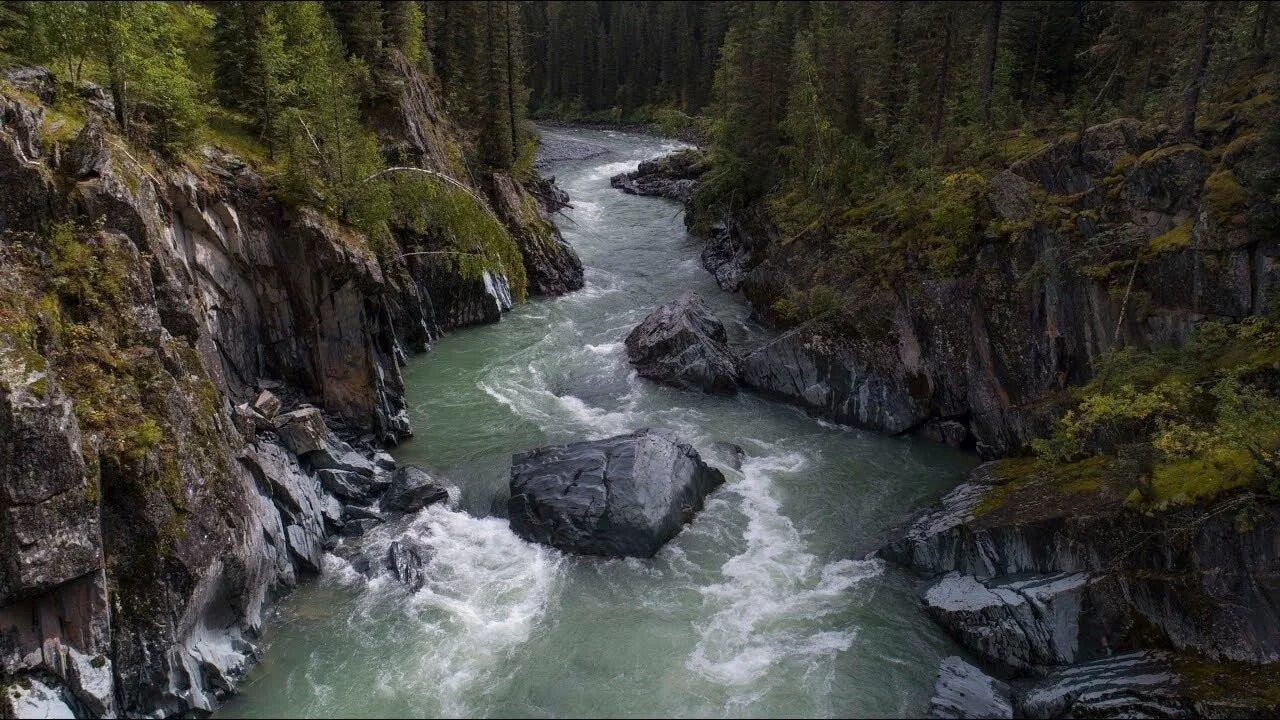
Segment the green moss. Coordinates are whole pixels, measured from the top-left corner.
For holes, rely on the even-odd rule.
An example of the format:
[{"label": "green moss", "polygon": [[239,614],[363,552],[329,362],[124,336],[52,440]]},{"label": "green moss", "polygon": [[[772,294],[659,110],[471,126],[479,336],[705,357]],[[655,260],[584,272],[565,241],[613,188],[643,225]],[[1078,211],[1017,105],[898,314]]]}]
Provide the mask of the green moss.
[{"label": "green moss", "polygon": [[1190,244],[1192,228],[1194,224],[1194,218],[1189,218],[1168,231],[1150,240],[1147,247],[1149,253],[1156,254],[1186,249]]},{"label": "green moss", "polygon": [[[1173,668],[1182,679],[1184,686],[1192,698],[1200,702],[1253,709],[1262,712],[1259,716],[1280,711],[1280,663],[1257,665],[1225,661],[1213,661],[1198,657],[1183,654],[1173,657]],[[1252,717],[1256,713],[1246,713]]]},{"label": "green moss", "polygon": [[1248,195],[1231,170],[1224,169],[1213,173],[1205,180],[1202,202],[1212,215],[1222,223],[1240,225],[1245,221],[1243,215],[1248,203]]}]

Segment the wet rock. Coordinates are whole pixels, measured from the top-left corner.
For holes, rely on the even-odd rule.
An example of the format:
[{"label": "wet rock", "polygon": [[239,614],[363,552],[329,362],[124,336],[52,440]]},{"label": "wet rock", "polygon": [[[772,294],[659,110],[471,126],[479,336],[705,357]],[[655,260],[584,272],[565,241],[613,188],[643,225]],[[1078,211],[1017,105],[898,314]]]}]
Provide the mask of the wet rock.
[{"label": "wet rock", "polygon": [[704,152],[696,149],[687,149],[665,156],[641,162],[635,171],[613,176],[610,181],[611,186],[630,194],[666,197],[686,204],[691,198],[700,178],[708,166]]},{"label": "wet rock", "polygon": [[1080,644],[1080,616],[1088,577],[1085,573],[1061,574],[982,583],[972,576],[950,573],[929,588],[924,597],[925,607],[930,616],[964,645],[994,662],[1017,669],[1029,669],[1036,666],[1065,665],[1076,662]]},{"label": "wet rock", "polygon": [[356,505],[345,505],[342,510],[342,517],[349,520],[362,519],[367,519],[379,522],[385,522],[386,518],[382,515],[372,510]]},{"label": "wet rock", "polygon": [[737,360],[727,347],[727,335],[723,325],[699,294],[689,291],[674,301],[656,309],[628,334],[625,343],[629,359],[641,376],[682,387],[714,393],[736,393],[739,372]]},{"label": "wet rock", "polygon": [[431,558],[431,552],[429,548],[407,537],[391,542],[388,551],[386,561],[387,567],[399,581],[406,585],[411,592],[415,592],[422,588],[425,583],[425,573],[424,568]]},{"label": "wet rock", "polygon": [[341,533],[344,537],[360,537],[364,535],[377,527],[381,524],[379,521],[371,519],[356,519],[344,524]]},{"label": "wet rock", "polygon": [[1013,702],[1009,684],[991,677],[976,667],[955,656],[942,659],[929,708],[929,717],[936,718],[971,719],[990,718],[1013,718]]},{"label": "wet rock", "polygon": [[508,511],[512,531],[523,538],[571,552],[594,555],[651,557],[685,525],[702,506],[705,496],[724,480],[721,472],[705,464],[694,449],[670,431],[646,428],[624,436],[541,448],[513,456]]},{"label": "wet rock", "polygon": [[391,484],[381,498],[380,507],[384,512],[415,513],[428,505],[448,500],[447,490],[433,480],[429,474],[419,468],[411,466],[402,466],[392,474]]},{"label": "wet rock", "polygon": [[718,441],[711,445],[712,459],[736,471],[741,471],[745,456],[745,452],[743,448],[733,443]]},{"label": "wet rock", "polygon": [[1070,667],[1049,675],[1018,696],[1017,709],[1020,716],[1032,718],[1089,717],[1155,717],[1164,718],[1193,717],[1192,709],[1180,687],[1182,681],[1173,671],[1167,654],[1156,651],[1140,651]]},{"label": "wet rock", "polygon": [[953,420],[934,420],[925,423],[916,433],[920,437],[930,441],[947,445],[951,447],[959,448],[964,446],[969,437],[968,427],[963,423]]},{"label": "wet rock", "polygon": [[376,468],[386,471],[391,471],[396,469],[397,463],[391,455],[383,451],[374,452],[373,461]]}]

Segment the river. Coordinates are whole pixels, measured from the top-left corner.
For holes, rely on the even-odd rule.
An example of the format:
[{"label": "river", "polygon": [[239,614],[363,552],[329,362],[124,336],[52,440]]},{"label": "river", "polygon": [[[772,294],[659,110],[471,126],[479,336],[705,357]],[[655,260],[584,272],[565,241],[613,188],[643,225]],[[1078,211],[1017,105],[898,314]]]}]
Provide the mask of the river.
[{"label": "river", "polygon": [[[921,612],[912,580],[864,554],[876,538],[910,511],[955,485],[974,461],[942,446],[831,426],[788,406],[748,394],[726,397],[674,390],[637,377],[626,361],[622,338],[654,307],[693,287],[719,312],[736,344],[757,342],[762,331],[751,323],[743,299],[719,290],[698,262],[700,243],[685,233],[678,203],[628,195],[609,187],[608,177],[679,146],[670,141],[619,132],[551,129],[544,133],[600,146],[605,155],[557,163],[551,170],[574,204],[560,224],[586,266],[586,288],[562,298],[533,300],[493,324],[454,332],[405,368],[415,437],[396,450],[397,461],[421,465],[453,487],[450,507],[432,506],[417,515],[409,526],[382,526],[369,541],[385,544],[400,530],[421,537],[434,551],[425,588],[414,594],[385,574],[368,581],[335,556],[326,557],[326,572],[280,601],[263,637],[263,656],[220,715],[236,717],[323,716],[917,716],[925,711],[940,657],[956,649]],[[742,472],[726,471],[727,482],[712,495],[705,510],[652,560],[577,558],[517,539],[502,517],[512,453],[540,445],[621,434],[643,426],[670,427],[705,452],[716,440],[738,443],[748,453]]]}]

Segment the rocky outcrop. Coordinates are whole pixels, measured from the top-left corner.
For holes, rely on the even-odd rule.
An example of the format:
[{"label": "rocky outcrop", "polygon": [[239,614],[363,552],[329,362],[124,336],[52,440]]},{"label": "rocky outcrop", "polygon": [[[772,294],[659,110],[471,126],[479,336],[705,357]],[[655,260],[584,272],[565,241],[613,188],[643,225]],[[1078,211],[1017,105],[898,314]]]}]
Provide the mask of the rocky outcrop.
[{"label": "rocky outcrop", "polygon": [[550,210],[545,210],[545,206],[553,207],[560,199],[554,194],[540,202],[504,173],[495,173],[492,178],[491,193],[496,209],[516,239],[522,254],[530,291],[535,294],[556,296],[582,288],[584,283],[583,267],[577,253],[564,239],[559,230],[549,219]]},{"label": "rocky outcrop", "polygon": [[737,358],[728,350],[726,329],[700,295],[690,290],[676,300],[655,310],[627,335],[625,343],[629,360],[641,376],[677,386],[713,393],[732,393],[736,391],[739,372]]},{"label": "rocky outcrop", "polygon": [[[1270,499],[1241,495],[1226,497],[1210,507],[1180,507],[1147,515],[1129,508],[1123,499],[1106,490],[1010,472],[1026,461],[1015,460],[986,464],[911,525],[902,537],[881,550],[882,555],[932,577],[954,573],[938,590],[936,614],[950,620],[961,638],[972,632],[974,650],[1015,667],[1080,661],[1118,649],[1138,627],[1154,628],[1170,647],[1199,653],[1214,659],[1261,663],[1280,662],[1280,635],[1273,630],[1280,619],[1280,575],[1276,570],[1280,540],[1280,506]],[[1246,528],[1236,524],[1237,512],[1255,518]]]},{"label": "rocky outcrop", "polygon": [[929,708],[929,717],[935,718],[974,719],[1014,718],[1011,691],[1008,684],[989,676],[976,667],[955,656],[942,659]]},{"label": "rocky outcrop", "polygon": [[1071,667],[1051,674],[1022,691],[1016,701],[1019,717],[1036,718],[1091,717],[1148,717],[1163,718],[1196,717],[1206,715],[1197,710],[1170,663],[1168,654],[1157,652],[1135,652]]},{"label": "rocky outcrop", "polygon": [[1088,576],[1084,573],[1061,574],[983,583],[972,576],[952,572],[939,579],[924,595],[925,609],[935,621],[972,650],[992,662],[1023,670],[1041,666],[1069,665],[1077,661],[1081,643],[1080,625]]},{"label": "rocky outcrop", "polygon": [[[1019,453],[1056,418],[1055,398],[1067,387],[1087,381],[1097,360],[1117,348],[1181,345],[1203,319],[1237,319],[1268,312],[1280,282],[1280,211],[1271,192],[1278,147],[1228,111],[1218,122],[1231,130],[1200,145],[1182,143],[1164,129],[1120,119],[1048,145],[1042,150],[985,179],[974,210],[984,234],[956,247],[962,259],[955,268],[934,267],[929,258],[908,258],[901,269],[885,270],[869,260],[850,266],[820,225],[784,239],[759,205],[737,210],[708,232],[702,261],[724,289],[741,290],[762,318],[792,327],[774,350],[744,360],[743,371],[750,381],[842,423],[895,433],[909,430],[994,457]],[[822,303],[813,302],[813,288],[830,290]],[[1248,102],[1271,103],[1269,89]]]},{"label": "rocky outcrop", "polygon": [[[281,205],[254,169],[234,156],[206,147],[181,164],[121,151],[109,117],[96,117],[102,98],[85,105],[91,122],[58,147],[41,138],[46,109],[56,90],[46,71],[7,77],[27,93],[0,96],[0,511],[0,676],[6,680],[8,711],[143,716],[202,715],[214,709],[255,657],[255,644],[269,602],[321,567],[322,550],[339,534],[360,534],[382,522],[373,507],[390,483],[394,463],[372,452],[410,433],[400,369],[408,353],[423,350],[443,332],[473,322],[494,322],[513,302],[507,278],[497,266],[474,277],[424,257],[375,254],[364,237],[311,210]],[[447,172],[452,130],[426,85],[409,76],[399,106],[378,132],[388,147],[402,144],[401,161]],[[528,195],[516,185],[510,192],[523,205]],[[432,499],[419,488],[409,505]],[[431,240],[403,236],[416,247]]]},{"label": "rocky outcrop", "polygon": [[741,289],[748,275],[765,260],[771,243],[777,240],[776,233],[762,212],[747,210],[737,214],[731,215],[722,221],[711,225],[701,257],[702,264],[715,278],[719,286],[726,291],[735,292]]},{"label": "rocky outcrop", "polygon": [[513,456],[508,513],[512,530],[520,537],[574,553],[611,556],[651,557],[701,510],[705,496],[725,480],[721,472],[705,464],[694,449],[666,430],[646,429],[608,439],[541,448]]},{"label": "rocky outcrop", "polygon": [[611,186],[630,194],[663,197],[686,203],[690,201],[701,177],[709,166],[703,151],[696,149],[686,149],[658,158],[642,161],[634,171],[613,176],[610,181]]},{"label": "rocky outcrop", "polygon": [[[1280,567],[1280,505],[1274,499],[1245,492],[1227,494],[1204,506],[1176,506],[1143,513],[1134,508],[1105,482],[1080,475],[1081,470],[1037,470],[1033,460],[1014,459],[983,464],[936,506],[923,513],[879,553],[932,580],[921,596],[927,613],[988,667],[1016,674],[1016,712],[1025,717],[1076,717],[1132,714],[1164,717],[1268,714],[1274,704],[1258,682],[1232,684],[1229,709],[1207,691],[1254,672],[1232,662],[1279,669]],[[1169,664],[1172,656],[1208,678],[1197,684],[1184,682]]]}]

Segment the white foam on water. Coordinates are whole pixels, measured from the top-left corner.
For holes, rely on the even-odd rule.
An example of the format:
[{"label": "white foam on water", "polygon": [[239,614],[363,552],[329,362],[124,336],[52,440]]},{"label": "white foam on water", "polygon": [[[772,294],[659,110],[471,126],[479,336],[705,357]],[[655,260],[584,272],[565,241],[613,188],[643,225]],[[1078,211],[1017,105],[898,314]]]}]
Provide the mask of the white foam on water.
[{"label": "white foam on water", "polygon": [[608,357],[615,356],[620,353],[624,345],[621,341],[598,344],[599,345],[587,344],[585,347],[586,350],[602,357]]},{"label": "white foam on water", "polygon": [[[563,575],[563,557],[555,551],[523,541],[511,532],[505,519],[479,518],[435,505],[421,511],[401,537],[425,547],[431,559],[424,565],[425,583],[403,607],[416,620],[423,635],[422,654],[416,658],[396,658],[400,672],[380,679],[389,693],[416,692],[439,699],[441,714],[448,716],[474,716],[489,689],[514,669],[508,660],[530,638],[546,614]],[[382,575],[373,589],[401,593],[403,586],[388,575]]]},{"label": "white foam on water", "polygon": [[851,648],[856,636],[855,629],[826,627],[820,622],[846,608],[851,599],[847,591],[858,582],[881,573],[881,565],[875,561],[839,560],[824,564],[808,551],[802,534],[780,510],[780,504],[772,494],[773,474],[798,471],[806,465],[805,457],[795,453],[747,459],[740,480],[728,484],[725,489],[741,497],[740,510],[747,519],[744,551],[725,562],[721,569],[721,581],[702,588],[704,607],[712,612],[695,626],[699,639],[684,665],[711,681],[731,687],[735,706],[747,705],[767,689],[760,682],[779,665],[788,665],[804,677],[830,676],[835,655]]}]

